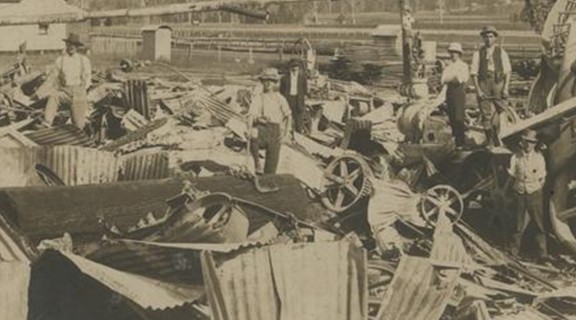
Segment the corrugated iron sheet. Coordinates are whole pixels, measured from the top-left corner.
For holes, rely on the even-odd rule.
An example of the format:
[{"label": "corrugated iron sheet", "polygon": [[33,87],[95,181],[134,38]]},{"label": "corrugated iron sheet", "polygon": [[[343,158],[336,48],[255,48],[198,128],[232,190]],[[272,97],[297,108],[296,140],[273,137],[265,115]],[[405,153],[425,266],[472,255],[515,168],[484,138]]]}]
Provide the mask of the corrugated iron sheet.
[{"label": "corrugated iron sheet", "polygon": [[170,177],[169,158],[170,160],[169,153],[164,152],[160,153],[154,153],[131,155],[121,157],[121,170],[120,181],[148,180],[157,179],[162,179]]},{"label": "corrugated iron sheet", "polygon": [[367,301],[366,258],[364,250],[353,247],[350,243],[344,241],[327,243],[307,243],[291,245],[279,245],[251,250],[236,256],[218,256],[205,251],[202,256],[202,268],[213,319],[218,320],[297,319],[334,320],[367,319]]},{"label": "corrugated iron sheet", "polygon": [[129,299],[144,308],[158,310],[162,310],[181,306],[195,301],[203,295],[204,291],[202,287],[188,286],[181,284],[175,285],[116,270],[70,253],[60,252],[71,261],[83,272],[118,293]]},{"label": "corrugated iron sheet", "polygon": [[384,297],[376,319],[381,320],[439,320],[452,295],[455,286],[459,277],[460,273],[459,269],[451,269],[433,266],[430,260],[414,257],[404,256],[395,272],[394,277],[390,286]]},{"label": "corrugated iron sheet", "polygon": [[13,229],[2,215],[0,215],[0,263],[9,262],[17,262],[30,263],[35,258],[36,254],[35,250],[30,246],[27,240]]},{"label": "corrugated iron sheet", "polygon": [[500,251],[492,246],[472,231],[471,228],[462,222],[455,225],[455,231],[462,239],[466,248],[473,257],[475,261],[492,266],[507,265],[513,261]]},{"label": "corrugated iron sheet", "polygon": [[476,263],[473,260],[467,252],[462,241],[458,236],[454,234],[452,224],[448,217],[443,213],[439,213],[434,234],[434,241],[431,252],[430,259],[436,264],[466,268],[471,268],[478,269],[480,266]]},{"label": "corrugated iron sheet", "polygon": [[[122,241],[112,241],[102,246],[96,251],[88,255],[89,259],[119,270],[176,283],[201,283],[200,266],[198,253],[193,250],[163,246],[153,246],[141,243],[120,240]],[[189,219],[185,227],[178,230],[179,235],[185,238],[187,243],[222,243],[226,241],[219,229],[214,229],[199,216],[194,220]],[[163,242],[162,238],[154,241]],[[158,235],[157,231],[153,236]],[[170,236],[168,231],[166,236]],[[175,239],[174,241],[183,242]]]},{"label": "corrugated iron sheet", "polygon": [[24,135],[36,143],[43,146],[67,145],[80,146],[86,146],[90,144],[90,139],[82,130],[71,124],[67,125],[56,127],[37,130]]},{"label": "corrugated iron sheet", "polygon": [[43,184],[36,175],[35,164],[42,164],[52,171],[67,185],[72,186],[113,182],[118,181],[119,161],[114,154],[93,149],[71,146],[56,146],[54,147],[22,148],[1,148],[2,156],[0,160],[0,174],[3,178],[0,182],[0,187],[39,186]]},{"label": "corrugated iron sheet", "polygon": [[27,263],[17,262],[0,262],[0,319],[21,320],[28,320],[28,294],[31,272],[30,267]]},{"label": "corrugated iron sheet", "polygon": [[513,315],[509,315],[497,316],[492,319],[494,320],[552,320],[553,318],[547,316],[535,310],[531,309],[529,309]]}]

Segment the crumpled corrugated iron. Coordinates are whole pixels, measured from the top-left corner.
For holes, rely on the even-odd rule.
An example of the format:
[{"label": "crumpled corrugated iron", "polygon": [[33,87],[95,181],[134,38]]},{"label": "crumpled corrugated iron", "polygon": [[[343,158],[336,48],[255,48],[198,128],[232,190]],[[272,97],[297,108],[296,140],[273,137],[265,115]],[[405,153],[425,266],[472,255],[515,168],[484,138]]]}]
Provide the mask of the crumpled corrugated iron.
[{"label": "crumpled corrugated iron", "polygon": [[73,146],[56,146],[54,147],[20,148],[1,148],[2,156],[0,160],[0,171],[3,178],[0,182],[0,186],[4,187],[39,186],[44,184],[36,177],[35,167],[38,163],[53,171],[66,185],[72,186],[113,182],[118,180],[119,162],[114,154],[93,149]]},{"label": "crumpled corrugated iron", "polygon": [[442,315],[451,297],[460,275],[459,269],[434,266],[430,260],[408,256],[404,256],[395,272],[393,280],[383,300],[376,318],[379,320],[438,320]]},{"label": "crumpled corrugated iron", "polygon": [[519,313],[510,315],[497,316],[492,319],[494,320],[550,320],[554,319],[552,318],[532,309],[528,309]]},{"label": "crumpled corrugated iron", "polygon": [[69,145],[78,146],[86,146],[91,143],[90,139],[84,132],[73,125],[67,125],[49,128],[41,129],[24,134],[30,139],[39,145],[44,146]]},{"label": "crumpled corrugated iron", "polygon": [[29,245],[28,240],[12,227],[8,221],[0,214],[0,264],[6,262],[20,262],[28,264],[34,260],[36,256],[36,251],[33,247]]},{"label": "crumpled corrugated iron", "polygon": [[466,251],[462,241],[453,231],[453,227],[451,222],[444,212],[440,212],[436,224],[436,228],[434,232],[434,242],[431,251],[430,259],[436,264],[451,266],[472,270],[481,268],[481,266],[475,262]]},{"label": "crumpled corrugated iron", "polygon": [[178,285],[171,284],[116,270],[67,252],[59,252],[71,261],[84,273],[95,279],[112,290],[124,296],[142,307],[157,310],[169,309],[187,304],[195,301],[203,295],[204,291],[201,287]]},{"label": "crumpled corrugated iron", "polygon": [[218,256],[205,251],[202,256],[203,272],[213,319],[217,320],[300,319],[330,320],[367,319],[367,297],[366,258],[364,250],[353,247],[348,241],[324,243],[305,243],[289,245],[278,245],[251,250],[233,257]]},{"label": "crumpled corrugated iron", "polygon": [[156,153],[136,154],[131,154],[121,157],[121,172],[119,180],[122,181],[147,180],[158,179],[162,179],[170,177],[169,158],[169,153],[165,152]]}]

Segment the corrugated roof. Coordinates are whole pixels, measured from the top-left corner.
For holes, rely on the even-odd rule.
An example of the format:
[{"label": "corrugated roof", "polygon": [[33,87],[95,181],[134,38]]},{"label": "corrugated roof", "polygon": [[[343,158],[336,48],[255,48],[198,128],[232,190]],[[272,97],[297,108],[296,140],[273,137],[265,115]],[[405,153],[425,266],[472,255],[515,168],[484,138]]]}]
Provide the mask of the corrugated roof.
[{"label": "corrugated roof", "polygon": [[72,124],[63,126],[41,129],[25,134],[26,138],[27,137],[39,145],[46,146],[63,145],[86,146],[90,144],[90,138],[81,130]]},{"label": "corrugated roof", "polygon": [[393,279],[383,299],[376,319],[381,320],[439,320],[451,297],[460,274],[459,269],[451,269],[433,266],[430,260],[408,256],[404,256],[395,272]]},{"label": "corrugated roof", "polygon": [[157,310],[161,310],[181,306],[195,301],[201,297],[204,293],[203,288],[197,286],[175,285],[116,270],[70,253],[60,252],[71,261],[84,273],[95,279],[111,289],[136,303],[142,307]]},{"label": "corrugated roof", "polygon": [[23,1],[5,8],[0,13],[0,24],[7,23],[19,23],[33,21],[37,19],[43,18],[48,21],[51,19],[54,20],[79,20],[83,18],[85,14],[84,11],[79,8],[69,5],[64,0],[23,0]]},{"label": "corrugated roof", "polygon": [[367,299],[366,260],[365,251],[354,247],[346,241],[326,243],[307,243],[282,245],[253,249],[235,256],[220,256],[207,252],[202,254],[202,265],[205,282],[213,319],[255,320],[260,319],[302,319],[329,320],[367,319]]}]

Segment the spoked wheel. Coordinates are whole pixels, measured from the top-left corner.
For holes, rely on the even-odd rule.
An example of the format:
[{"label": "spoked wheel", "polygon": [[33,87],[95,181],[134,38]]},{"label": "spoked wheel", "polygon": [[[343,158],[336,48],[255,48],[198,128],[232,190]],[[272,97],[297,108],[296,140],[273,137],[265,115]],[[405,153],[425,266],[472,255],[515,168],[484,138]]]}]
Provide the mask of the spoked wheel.
[{"label": "spoked wheel", "polygon": [[37,174],[44,183],[48,186],[64,186],[65,184],[54,172],[45,166],[40,164],[36,164],[35,169],[35,170]]},{"label": "spoked wheel", "polygon": [[463,198],[457,190],[450,186],[446,185],[438,185],[428,190],[423,196],[421,203],[421,213],[423,217],[430,225],[434,226],[440,213],[445,214],[450,219],[452,223],[456,223],[461,218],[464,208]]},{"label": "spoked wheel", "polygon": [[361,157],[350,155],[344,155],[337,158],[330,163],[325,171],[325,176],[328,180],[325,186],[325,190],[322,196],[322,202],[327,208],[337,213],[340,213],[350,208],[360,200],[371,192],[372,186],[369,179],[372,175],[371,170],[366,162]]},{"label": "spoked wheel", "polygon": [[478,201],[483,208],[493,211],[506,211],[512,204],[512,198],[506,195],[510,194],[509,186],[506,185],[506,174],[505,172],[508,161],[508,157],[504,155],[497,155],[486,152],[482,152],[472,156],[464,162],[463,167],[462,175],[460,179],[459,189],[462,190],[463,199],[467,199],[466,207],[473,201]]}]

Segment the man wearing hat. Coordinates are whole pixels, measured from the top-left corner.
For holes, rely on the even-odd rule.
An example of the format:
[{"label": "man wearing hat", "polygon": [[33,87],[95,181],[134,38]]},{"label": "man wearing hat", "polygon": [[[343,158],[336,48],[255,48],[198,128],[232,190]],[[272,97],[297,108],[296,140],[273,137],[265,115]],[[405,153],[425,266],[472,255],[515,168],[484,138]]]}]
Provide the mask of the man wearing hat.
[{"label": "man wearing hat", "polygon": [[289,73],[282,78],[280,84],[280,92],[287,100],[293,115],[294,124],[294,128],[297,132],[302,133],[305,131],[305,124],[304,118],[306,109],[305,104],[305,98],[308,90],[307,83],[307,78],[305,72],[301,69],[302,62],[298,59],[291,59],[289,62]]},{"label": "man wearing hat", "polygon": [[538,255],[540,259],[547,259],[547,253],[546,236],[544,224],[543,197],[542,189],[544,185],[546,176],[546,164],[543,155],[535,149],[538,140],[536,131],[532,130],[526,130],[521,137],[521,149],[511,157],[510,164],[508,170],[513,182],[517,206],[517,214],[515,228],[513,235],[513,251],[517,255],[521,247],[523,235],[527,225],[526,220],[528,217],[532,219],[536,227],[536,240],[538,247]]},{"label": "man wearing hat", "polygon": [[87,91],[91,83],[91,63],[87,57],[77,52],[78,48],[83,46],[78,35],[71,33],[68,38],[62,40],[66,43],[66,50],[61,56],[56,59],[54,72],[53,76],[56,78],[55,90],[50,96],[47,103],[44,117],[46,124],[51,126],[58,110],[59,106],[63,105],[70,106],[73,123],[80,129],[84,128],[88,106]]},{"label": "man wearing hat", "polygon": [[471,74],[476,90],[480,110],[482,118],[482,123],[486,133],[488,145],[501,145],[498,138],[499,122],[498,114],[504,107],[509,94],[509,88],[511,73],[511,65],[509,57],[506,51],[496,44],[498,33],[497,29],[491,26],[487,26],[482,29],[480,34],[483,39],[484,44],[478,51],[474,52],[471,67]]},{"label": "man wearing hat", "polygon": [[[265,68],[259,77],[263,88],[262,92],[253,97],[249,110],[249,114],[252,121],[253,128],[250,133],[250,151],[254,160],[255,167],[258,174],[272,174],[276,173],[279,160],[280,150],[282,141],[289,141],[292,137],[292,122],[291,111],[287,101],[281,94],[274,90],[280,79],[278,70],[274,68]],[[263,171],[259,159],[259,150],[262,148],[266,149],[266,157]]]},{"label": "man wearing hat", "polygon": [[466,96],[466,89],[469,78],[469,68],[467,64],[461,60],[461,56],[463,53],[462,47],[460,43],[451,43],[448,48],[451,59],[451,63],[447,65],[442,74],[441,83],[447,87],[446,96],[447,112],[457,148],[459,150],[463,148],[465,140],[465,118]]}]

